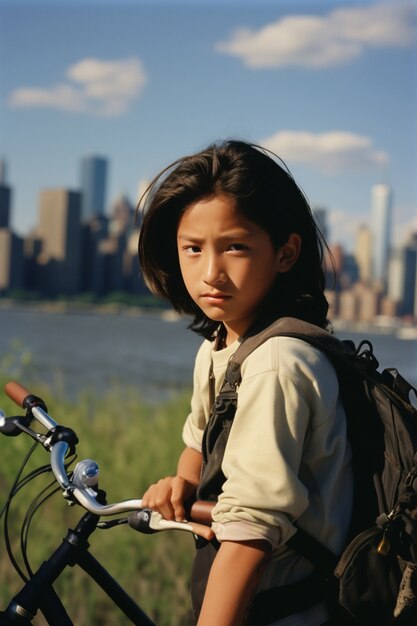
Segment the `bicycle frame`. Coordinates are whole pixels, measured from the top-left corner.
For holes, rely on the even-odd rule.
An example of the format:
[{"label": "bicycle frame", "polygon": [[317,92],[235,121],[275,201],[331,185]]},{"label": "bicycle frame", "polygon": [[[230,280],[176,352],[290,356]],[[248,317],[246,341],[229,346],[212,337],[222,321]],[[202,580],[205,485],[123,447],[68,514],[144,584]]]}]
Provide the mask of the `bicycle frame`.
[{"label": "bicycle frame", "polygon": [[101,588],[119,608],[125,616],[138,626],[155,626],[154,622],[145,613],[133,600],[89,551],[88,537],[95,531],[99,519],[97,515],[87,512],[82,516],[74,530],[69,529],[67,534],[62,543],[49,558],[25,584],[9,604],[4,614],[0,616],[0,626],[12,626],[18,624],[29,626],[39,609],[50,626],[74,626],[72,622],[60,600],[53,589],[53,584],[67,566],[79,565]]},{"label": "bicycle frame", "polygon": [[[197,527],[211,522],[211,509],[214,503],[196,502],[187,510],[190,522],[179,522],[163,519],[160,513],[143,508],[141,500],[128,500],[106,505],[104,491],[98,489],[98,465],[89,458],[77,464],[70,479],[67,474],[64,460],[68,451],[74,452],[78,439],[73,430],[58,424],[48,415],[43,401],[16,382],[6,384],[5,391],[20,407],[28,409],[26,415],[8,418],[0,412],[0,433],[13,437],[21,432],[28,434],[50,452],[50,468],[69,503],[81,505],[87,512],[83,514],[74,530],[69,529],[62,543],[25,583],[19,592],[13,598],[4,612],[0,613],[0,626],[30,626],[39,609],[50,626],[73,626],[71,619],[52,586],[66,567],[78,565],[91,577],[130,621],[139,626],[156,626],[153,622],[89,551],[88,539],[97,527],[101,516],[117,514],[123,512],[131,512],[127,519],[123,519],[130,527],[145,533],[151,533],[169,529],[179,529],[194,533],[198,532]],[[29,427],[33,417],[47,429],[46,435],[33,431]]]}]

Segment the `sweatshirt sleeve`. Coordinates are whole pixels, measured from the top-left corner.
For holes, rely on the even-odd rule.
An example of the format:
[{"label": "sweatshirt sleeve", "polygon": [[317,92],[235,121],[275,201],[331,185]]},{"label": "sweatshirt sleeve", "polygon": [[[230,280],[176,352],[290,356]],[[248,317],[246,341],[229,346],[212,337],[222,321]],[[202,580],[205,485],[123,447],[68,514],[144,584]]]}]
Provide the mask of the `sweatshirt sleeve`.
[{"label": "sweatshirt sleeve", "polygon": [[[207,411],[207,407],[204,402],[208,395],[208,373],[210,365],[210,355],[211,345],[209,341],[204,341],[197,354],[194,368],[193,381],[193,391],[191,401],[191,410],[184,424],[182,435],[183,441],[185,445],[201,453],[202,438],[205,426],[208,418]],[[203,377],[202,373],[207,373]]]},{"label": "sweatshirt sleeve", "polygon": [[247,359],[246,371],[242,370],[242,381],[238,394],[238,405],[224,457],[222,467],[226,480],[213,513],[213,529],[219,540],[243,541],[257,538],[266,539],[274,549],[281,547],[296,531],[293,522],[303,515],[324,520],[338,485],[338,476],[346,451],[344,429],[346,424],[337,417],[338,384],[334,369],[324,356],[300,340],[275,338],[263,345]]},{"label": "sweatshirt sleeve", "polygon": [[300,516],[308,505],[308,491],[298,477],[304,440],[308,429],[310,411],[307,401],[294,381],[272,370],[247,379],[239,390],[239,401],[222,466],[226,479],[217,504],[213,511],[214,530],[219,540],[243,540],[265,538],[275,547],[289,539],[296,530],[292,522]]}]

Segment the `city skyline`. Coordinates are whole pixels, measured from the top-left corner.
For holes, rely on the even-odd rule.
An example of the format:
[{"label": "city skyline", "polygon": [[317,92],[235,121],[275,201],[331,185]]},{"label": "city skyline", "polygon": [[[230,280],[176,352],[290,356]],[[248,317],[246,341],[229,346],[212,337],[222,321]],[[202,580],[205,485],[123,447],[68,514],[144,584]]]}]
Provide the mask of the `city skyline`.
[{"label": "city skyline", "polygon": [[[81,189],[49,188],[40,191],[39,210],[37,224],[24,239],[10,230],[10,188],[0,184],[0,298],[15,294],[19,297],[79,297],[88,299],[123,293],[123,298],[146,297],[147,291],[140,275],[137,250],[140,222],[134,219],[134,207],[125,196],[111,202],[111,210],[105,216],[104,205],[108,161],[102,157],[91,157],[81,161]],[[328,211],[322,207],[313,208],[313,217],[329,245],[325,250],[325,272],[332,313],[344,320],[371,321],[380,316],[385,319],[401,318],[407,320],[417,319],[417,230],[413,230],[408,240],[400,247],[393,247],[391,226],[392,220],[392,190],[387,184],[376,184],[371,189],[371,223],[361,225],[355,236],[355,250],[353,254],[328,238]]]},{"label": "city skyline", "polygon": [[[81,193],[81,209],[80,220],[87,220],[100,215],[110,218],[112,208],[121,198],[125,198],[136,208],[137,203],[146,186],[147,181],[143,179],[140,181],[134,198],[122,192],[113,197],[109,197],[105,190],[109,185],[108,177],[111,176],[111,159],[103,155],[80,156],[79,165],[79,176],[78,183],[70,187],[50,184],[38,191],[36,207],[33,223],[27,231],[17,232],[19,236],[25,237],[32,233],[36,233],[39,226],[42,204],[42,198],[45,192],[62,191]],[[357,240],[363,227],[372,229],[374,223],[376,232],[383,222],[386,228],[382,236],[384,240],[380,254],[385,258],[378,261],[380,267],[386,263],[390,248],[401,247],[417,232],[417,223],[411,222],[401,241],[394,241],[393,220],[393,207],[395,203],[395,192],[388,183],[377,183],[372,185],[368,191],[369,203],[367,214],[360,217],[353,232],[350,245],[346,246],[344,241],[337,240],[332,235],[329,225],[332,221],[332,207],[316,205],[310,201],[310,207],[315,216],[320,229],[327,243],[343,246],[345,252],[357,255]],[[14,187],[7,182],[0,183],[0,191],[8,197],[9,210],[7,214],[8,227],[15,232],[13,225],[13,205]],[[85,211],[86,200],[92,196],[91,188],[97,187],[99,199],[95,209]],[[1,169],[7,172],[9,164],[4,160],[0,160]],[[385,222],[385,212],[389,210],[389,219]],[[89,176],[86,178],[85,173],[86,165]],[[386,195],[388,204],[384,204]]]},{"label": "city skyline", "polygon": [[0,39],[2,94],[0,101],[0,157],[8,163],[7,183],[13,188],[12,227],[18,234],[26,234],[36,223],[40,190],[49,187],[79,188],[79,164],[82,157],[97,154],[110,159],[108,204],[123,192],[135,203],[138,186],[180,155],[195,151],[218,138],[235,136],[262,143],[282,156],[313,206],[328,208],[330,238],[353,247],[353,236],[359,223],[370,219],[371,186],[385,182],[395,190],[393,210],[394,238],[402,240],[405,229],[417,227],[416,134],[417,96],[414,77],[417,69],[416,0],[381,2],[303,1],[217,2],[156,0],[151,4],[143,0],[69,2],[65,0],[50,0],[46,3],[29,0],[0,0]]}]

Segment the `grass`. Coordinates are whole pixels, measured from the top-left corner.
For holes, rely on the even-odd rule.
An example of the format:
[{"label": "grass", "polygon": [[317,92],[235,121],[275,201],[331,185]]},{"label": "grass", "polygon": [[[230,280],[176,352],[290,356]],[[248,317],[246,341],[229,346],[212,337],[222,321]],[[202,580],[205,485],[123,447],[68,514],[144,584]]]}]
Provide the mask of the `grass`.
[{"label": "grass", "polygon": [[[140,497],[148,485],[160,477],[175,472],[176,462],[182,448],[181,428],[188,410],[189,394],[183,394],[163,405],[146,407],[134,390],[110,390],[104,398],[97,399],[85,392],[76,402],[62,402],[49,388],[35,388],[33,392],[44,398],[51,416],[58,422],[75,429],[80,441],[77,447],[78,460],[91,457],[100,465],[100,486],[106,490],[108,502]],[[191,534],[174,531],[152,535],[139,534],[125,525],[109,530],[97,530],[91,537],[91,551],[95,556],[159,626],[187,626],[192,624],[188,586],[194,547]],[[55,587],[76,626],[117,626],[129,623],[96,585],[78,567],[67,569],[58,580]],[[28,552],[30,565],[34,571],[60,543],[68,528],[76,523],[82,511],[79,507],[68,507],[61,493],[57,493],[36,513],[29,534]],[[14,438],[0,437],[0,508],[2,507],[15,475],[32,441],[24,435]],[[9,527],[14,551],[18,554],[20,528],[29,504],[51,478],[50,474],[38,478],[21,490],[13,500],[9,517]],[[0,536],[0,606],[4,608],[23,583],[9,563],[3,538]],[[48,462],[48,454],[39,445],[30,460],[27,472]],[[16,407],[3,394],[0,405],[8,415],[16,414]],[[40,615],[33,621],[37,626],[45,623]]]}]

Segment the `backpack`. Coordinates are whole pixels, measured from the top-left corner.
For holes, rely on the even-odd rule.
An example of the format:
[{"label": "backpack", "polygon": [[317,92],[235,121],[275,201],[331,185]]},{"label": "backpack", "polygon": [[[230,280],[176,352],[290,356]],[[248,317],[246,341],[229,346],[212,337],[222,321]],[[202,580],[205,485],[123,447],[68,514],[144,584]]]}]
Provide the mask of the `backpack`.
[{"label": "backpack", "polygon": [[260,332],[248,334],[229,362],[221,389],[214,402],[211,415],[204,432],[202,445],[203,463],[202,477],[197,493],[198,499],[215,500],[221,491],[225,478],[220,468],[237,404],[237,393],[241,378],[241,366],[246,357],[270,337],[287,336],[302,339],[325,353],[334,365],[338,377],[341,397],[347,418],[348,437],[352,450],[354,495],[352,519],[347,545],[341,555],[335,555],[300,527],[287,544],[313,563],[322,580],[326,583],[329,608],[337,626],[342,623],[361,624],[365,626],[417,625],[417,410],[412,406],[410,395],[417,392],[394,368],[378,372],[379,365],[369,341],[364,341],[356,348],[353,342],[340,340],[325,330],[298,319],[286,317],[278,320]]}]

